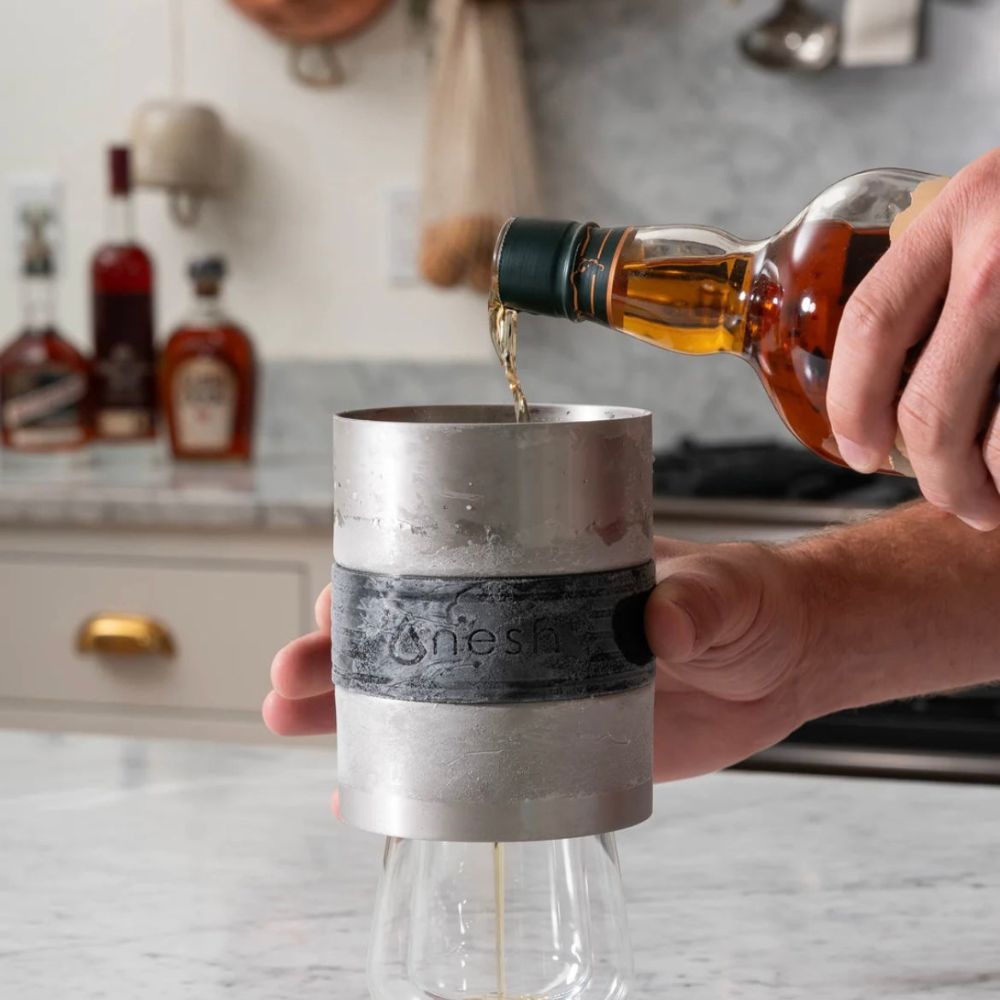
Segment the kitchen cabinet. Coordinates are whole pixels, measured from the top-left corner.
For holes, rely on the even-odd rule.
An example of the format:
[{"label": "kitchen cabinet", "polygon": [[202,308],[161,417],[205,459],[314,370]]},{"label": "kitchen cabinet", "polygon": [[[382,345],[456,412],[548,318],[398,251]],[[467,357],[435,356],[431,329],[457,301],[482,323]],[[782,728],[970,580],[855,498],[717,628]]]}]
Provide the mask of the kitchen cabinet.
[{"label": "kitchen cabinet", "polygon": [[[0,528],[0,597],[6,622],[0,662],[0,725],[156,735],[183,735],[256,740],[269,738],[258,711],[268,688],[268,667],[274,652],[293,637],[312,628],[313,600],[329,575],[329,534],[260,533],[51,528],[29,530]],[[171,653],[145,652],[78,648],[79,632],[86,623],[113,612],[148,617],[170,637]]]}]

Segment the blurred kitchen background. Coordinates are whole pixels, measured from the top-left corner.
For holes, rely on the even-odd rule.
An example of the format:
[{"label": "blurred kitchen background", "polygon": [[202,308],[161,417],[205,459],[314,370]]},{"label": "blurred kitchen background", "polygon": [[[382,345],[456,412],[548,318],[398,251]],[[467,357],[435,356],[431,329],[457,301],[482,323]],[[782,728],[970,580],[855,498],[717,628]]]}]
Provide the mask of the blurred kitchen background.
[{"label": "blurred kitchen background", "polygon": [[[414,279],[395,244],[415,245],[415,199],[420,187],[432,37],[402,0],[338,50],[347,81],[332,89],[306,89],[287,73],[287,48],[223,0],[182,1],[184,96],[216,107],[236,141],[234,186],[224,198],[208,200],[198,225],[188,232],[172,223],[159,196],[138,190],[136,232],[155,258],[157,333],[161,338],[187,306],[187,258],[202,252],[223,252],[231,266],[226,300],[251,333],[263,362],[258,454],[327,453],[330,411],[396,401],[505,400],[486,334],[482,297],[470,292],[442,293]],[[779,228],[828,183],[865,167],[896,164],[949,174],[996,143],[1000,92],[1000,4],[992,0],[932,0],[924,9],[920,56],[912,65],[828,70],[819,74],[767,72],[741,58],[736,38],[775,9],[774,0],[529,0],[519,6],[545,214],[612,224],[688,221],[715,225],[749,237],[764,237]],[[97,7],[65,0],[12,4],[1,43],[0,175],[51,172],[63,187],[58,316],[69,338],[83,348],[91,340],[87,260],[105,232],[105,146],[127,138],[131,116],[142,101],[170,94],[169,0],[105,0]],[[591,328],[571,328],[524,319],[520,350],[526,390],[534,400],[626,402],[655,410],[658,443],[689,434],[725,438],[785,434],[754,375],[735,359],[677,359]],[[0,240],[0,329],[13,332],[18,323],[13,236]],[[838,17],[842,3],[815,4]]]},{"label": "blurred kitchen background", "polygon": [[[136,187],[135,234],[155,262],[155,335],[160,346],[189,309],[188,261],[218,254],[227,264],[225,306],[255,345],[258,393],[252,464],[187,467],[160,453],[145,469],[104,466],[0,470],[0,593],[11,620],[0,667],[0,722],[264,739],[257,715],[271,653],[310,623],[312,601],[328,574],[330,515],[330,414],[341,409],[394,403],[505,402],[510,398],[488,341],[483,292],[433,287],[418,276],[419,194],[427,165],[455,150],[424,148],[437,37],[424,2],[396,0],[333,49],[338,86],[308,86],[292,77],[290,45],[226,0],[17,0],[6,7],[0,54],[0,196],[0,323],[5,342],[20,328],[18,202],[26,190],[55,192],[58,329],[83,353],[92,352],[89,260],[106,235],[107,146],[128,141],[137,107],[170,96],[211,106],[224,122],[228,163],[224,183],[205,198],[194,225],[178,225],[161,190]],[[768,70],[747,60],[738,39],[781,6],[774,0],[526,0],[512,4],[523,53],[531,127],[525,139],[538,157],[541,213],[606,224],[696,221],[752,238],[771,235],[829,183],[866,167],[895,165],[948,175],[996,144],[1000,122],[1000,0],[811,0],[835,24],[878,11],[891,15],[854,39],[856,54],[819,72]],[[733,358],[679,358],[600,329],[523,317],[518,359],[531,401],[624,403],[653,410],[656,446],[689,471],[679,444],[791,443],[752,370]],[[657,529],[691,538],[790,538],[908,494],[863,492],[842,504],[831,489],[766,486],[761,495],[734,502],[731,481],[715,491],[727,500],[662,501]],[[246,0],[243,6],[265,18],[280,0]],[[988,721],[960,722],[996,740],[993,703]],[[765,452],[750,452],[749,479]],[[305,53],[326,71],[325,51]]]}]

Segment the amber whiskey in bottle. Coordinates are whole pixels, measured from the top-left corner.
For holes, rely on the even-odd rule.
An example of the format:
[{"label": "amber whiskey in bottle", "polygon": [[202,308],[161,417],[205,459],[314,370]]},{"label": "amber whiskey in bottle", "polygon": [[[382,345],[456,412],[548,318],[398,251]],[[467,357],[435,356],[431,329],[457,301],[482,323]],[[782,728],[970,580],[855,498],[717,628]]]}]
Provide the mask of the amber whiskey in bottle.
[{"label": "amber whiskey in bottle", "polygon": [[[495,289],[500,304],[507,309],[597,322],[662,348],[692,355],[727,353],[743,357],[756,371],[780,417],[803,444],[830,461],[842,464],[826,409],[826,392],[834,345],[842,312],[853,291],[890,245],[891,230],[941,189],[944,179],[912,171],[889,169],[865,172],[843,180],[818,197],[780,233],[765,242],[745,242],[717,229],[683,226],[603,228],[593,224],[515,218],[501,231],[494,260]],[[911,472],[905,457],[896,450],[886,460],[883,471]]]},{"label": "amber whiskey in bottle", "polygon": [[54,259],[45,231],[49,218],[49,212],[43,207],[27,206],[22,213],[21,220],[26,230],[21,267],[23,328],[0,354],[0,409],[3,447],[9,452],[50,454],[80,452],[90,439],[89,383],[90,366],[80,352],[60,335],[54,319]]},{"label": "amber whiskey in bottle", "polygon": [[109,238],[94,254],[91,265],[94,365],[95,434],[103,443],[118,444],[152,441],[156,432],[156,387],[153,306],[154,269],[150,256],[135,240],[132,217],[129,151],[126,147],[112,147],[109,151]]},{"label": "amber whiskey in bottle", "polygon": [[188,270],[194,286],[195,301],[189,317],[171,334],[160,361],[160,384],[173,457],[183,460],[250,460],[252,452],[255,386],[255,363],[253,347],[247,334],[221,309],[220,296],[226,266],[221,257],[209,257],[192,262]]}]

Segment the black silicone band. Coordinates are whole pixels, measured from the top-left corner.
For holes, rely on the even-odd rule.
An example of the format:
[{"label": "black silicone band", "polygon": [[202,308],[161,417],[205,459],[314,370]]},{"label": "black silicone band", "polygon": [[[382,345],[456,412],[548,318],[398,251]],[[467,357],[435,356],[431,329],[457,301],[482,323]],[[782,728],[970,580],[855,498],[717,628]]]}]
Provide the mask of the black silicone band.
[{"label": "black silicone band", "polygon": [[655,581],[653,562],[641,566],[600,573],[498,579],[398,577],[354,571],[334,565],[332,578],[333,680],[338,686],[392,699],[463,704],[491,704],[576,699],[629,690],[649,683],[654,673],[653,659],[644,636],[643,608]]}]

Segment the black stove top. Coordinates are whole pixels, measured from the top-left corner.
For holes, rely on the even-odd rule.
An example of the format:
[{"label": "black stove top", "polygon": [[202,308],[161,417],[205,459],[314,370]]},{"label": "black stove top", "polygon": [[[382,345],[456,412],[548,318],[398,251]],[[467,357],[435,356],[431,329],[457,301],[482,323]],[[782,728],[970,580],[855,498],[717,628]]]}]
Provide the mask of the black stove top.
[{"label": "black stove top", "polygon": [[874,508],[890,506],[919,497],[919,492],[913,480],[891,475],[866,476],[828,462],[800,446],[767,441],[755,442],[704,444],[684,439],[674,448],[656,455],[654,465],[654,492],[659,496],[744,500],[785,500],[835,502],[842,505]]}]

